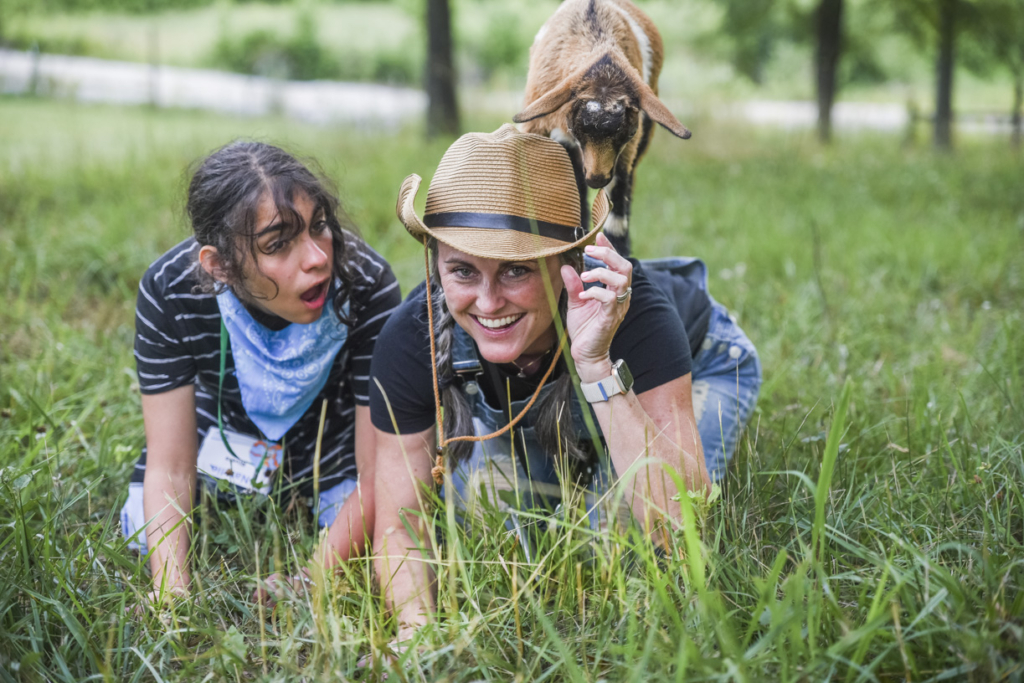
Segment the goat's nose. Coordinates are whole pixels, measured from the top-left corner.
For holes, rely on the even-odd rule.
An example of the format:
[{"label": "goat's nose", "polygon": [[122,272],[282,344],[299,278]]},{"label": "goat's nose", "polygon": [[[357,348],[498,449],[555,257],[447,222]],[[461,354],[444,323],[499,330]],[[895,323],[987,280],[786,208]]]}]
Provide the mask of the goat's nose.
[{"label": "goat's nose", "polygon": [[610,181],[610,177],[605,175],[589,175],[586,179],[586,184],[593,189],[599,189],[605,187]]}]

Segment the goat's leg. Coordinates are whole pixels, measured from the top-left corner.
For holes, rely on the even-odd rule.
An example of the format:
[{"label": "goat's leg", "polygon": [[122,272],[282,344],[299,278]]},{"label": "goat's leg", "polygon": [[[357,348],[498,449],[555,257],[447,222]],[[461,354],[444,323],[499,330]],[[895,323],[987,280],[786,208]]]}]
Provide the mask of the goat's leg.
[{"label": "goat's leg", "polygon": [[612,203],[612,210],[605,223],[605,233],[611,243],[618,253],[628,257],[631,253],[631,242],[629,234],[629,220],[633,178],[633,170],[630,164],[621,157],[616,165],[611,185],[606,190]]},{"label": "goat's leg", "polygon": [[653,133],[654,123],[646,114],[642,114],[642,132],[636,153],[630,161],[626,154],[621,155],[616,165],[612,183],[606,189],[613,204],[612,212],[607,221],[605,231],[611,242],[619,253],[626,256],[631,255],[631,241],[629,233],[629,220],[636,165],[648,149]]},{"label": "goat's leg", "polygon": [[581,149],[576,141],[565,137],[554,137],[565,148],[571,161],[580,199],[580,207],[581,225],[585,230],[589,231],[591,227],[590,222],[590,208],[588,200],[588,189],[582,157]]}]

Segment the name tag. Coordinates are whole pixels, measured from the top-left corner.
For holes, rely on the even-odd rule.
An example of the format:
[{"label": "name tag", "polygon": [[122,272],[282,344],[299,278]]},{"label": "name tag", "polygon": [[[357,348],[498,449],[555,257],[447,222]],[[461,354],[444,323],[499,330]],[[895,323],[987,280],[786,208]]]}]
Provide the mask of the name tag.
[{"label": "name tag", "polygon": [[209,476],[227,481],[244,492],[257,492],[265,495],[271,493],[271,475],[280,465],[283,450],[280,444],[239,434],[226,430],[222,433],[229,443],[234,455],[226,448],[219,429],[211,428],[207,433],[200,448],[197,461],[197,470]]}]

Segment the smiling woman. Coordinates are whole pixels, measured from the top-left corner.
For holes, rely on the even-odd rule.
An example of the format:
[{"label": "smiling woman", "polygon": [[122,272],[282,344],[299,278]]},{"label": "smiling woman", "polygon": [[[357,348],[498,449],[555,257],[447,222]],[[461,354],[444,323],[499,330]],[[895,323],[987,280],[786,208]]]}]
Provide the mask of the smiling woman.
[{"label": "smiling woman", "polygon": [[[422,510],[425,500],[418,489],[451,474],[441,493],[467,520],[488,506],[504,515],[505,528],[517,535],[529,559],[531,536],[517,522],[520,512],[541,519],[559,509],[566,491],[584,501],[590,529],[600,534],[614,525],[637,524],[659,544],[668,536],[658,530],[680,523],[677,480],[688,490],[704,493],[720,475],[757,398],[761,369],[752,344],[708,292],[702,263],[693,259],[669,259],[645,264],[619,256],[601,230],[610,208],[602,190],[592,208],[593,226],[581,225],[579,197],[569,157],[559,143],[504,126],[492,134],[466,134],[447,150],[431,182],[422,219],[413,208],[420,177],[407,177],[398,197],[398,215],[408,231],[428,249],[428,280],[413,290],[382,330],[372,364],[371,417],[377,430],[375,555],[386,598],[398,617],[400,640],[428,620],[435,606],[429,564],[415,560],[423,546],[407,510]],[[615,487],[623,496],[606,495]]]},{"label": "smiling woman", "polygon": [[[325,182],[284,150],[258,142],[235,142],[213,153],[198,166],[189,186],[187,209],[194,235],[158,259],[141,280],[137,305],[135,350],[147,443],[137,464],[121,516],[123,532],[133,545],[150,554],[156,593],[186,593],[190,582],[187,561],[189,539],[182,515],[192,509],[198,483],[216,488],[218,478],[227,481],[231,497],[287,489],[306,499],[319,489],[319,525],[331,527],[322,556],[328,567],[362,550],[373,527],[373,486],[357,487],[359,477],[372,482],[375,443],[367,406],[369,365],[378,333],[401,296],[390,266],[355,234]],[[314,455],[325,403],[318,487],[314,481]]]}]

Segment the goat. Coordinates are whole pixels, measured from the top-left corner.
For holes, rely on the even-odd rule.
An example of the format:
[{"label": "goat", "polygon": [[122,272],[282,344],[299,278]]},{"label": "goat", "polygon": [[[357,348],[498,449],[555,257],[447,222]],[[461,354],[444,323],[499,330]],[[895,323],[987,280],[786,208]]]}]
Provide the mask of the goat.
[{"label": "goat", "polygon": [[635,167],[650,145],[654,121],[684,140],[692,135],[657,97],[657,84],[663,61],[662,39],[652,21],[629,0],[565,0],[539,30],[530,49],[530,60],[524,108],[513,118],[522,131],[549,136],[564,145],[572,161],[580,193],[583,224],[588,225],[587,186],[595,189],[607,187],[613,207],[604,229],[619,253],[630,254],[628,223]]}]

